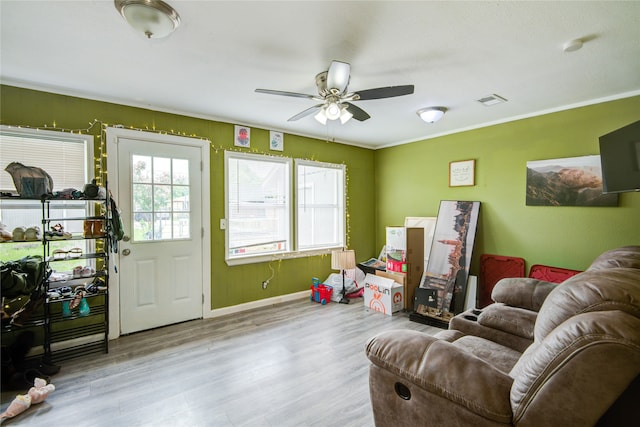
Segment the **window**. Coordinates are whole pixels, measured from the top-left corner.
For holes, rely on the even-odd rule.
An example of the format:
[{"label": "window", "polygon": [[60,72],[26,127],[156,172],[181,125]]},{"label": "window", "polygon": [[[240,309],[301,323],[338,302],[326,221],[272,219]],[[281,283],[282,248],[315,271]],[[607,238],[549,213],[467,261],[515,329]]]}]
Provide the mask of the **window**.
[{"label": "window", "polygon": [[344,182],[345,169],[344,165],[338,165],[296,160],[296,180],[297,186],[296,199],[297,249],[304,250],[344,246],[345,187]]},{"label": "window", "polygon": [[291,159],[226,152],[225,156],[226,170],[226,193],[227,243],[227,259],[233,258],[287,252],[291,248],[290,217],[290,181]]},{"label": "window", "polygon": [[[3,170],[10,162],[19,162],[29,166],[36,166],[45,170],[52,178],[55,191],[71,188],[81,190],[89,180],[89,161],[92,157],[93,136],[41,130],[24,129],[2,126],[0,130],[0,191],[15,194],[16,190],[11,175]],[[13,198],[9,201],[3,200],[0,206],[0,222],[6,225],[9,232],[19,226],[25,227],[42,226],[42,208],[39,200]],[[90,204],[71,200],[51,204],[51,215],[59,218],[72,217],[82,217],[92,214],[87,211]],[[18,259],[21,254],[12,254],[19,249],[20,245],[2,245],[1,259]],[[65,231],[81,235],[83,231],[82,221],[61,221]],[[32,254],[42,254],[42,243],[34,243]],[[74,242],[75,246],[83,246],[84,242]],[[61,245],[66,241],[59,241],[55,245]]]},{"label": "window", "polygon": [[132,159],[131,181],[132,185],[134,226],[133,242],[190,238],[190,198],[189,175],[189,160],[185,159],[137,155],[133,154]]},{"label": "window", "polygon": [[[295,160],[295,180],[296,184],[295,199],[292,195],[293,160],[286,158],[226,151],[225,157],[226,261],[233,263],[263,261],[276,254],[293,256],[293,254],[344,246],[345,234],[345,166],[300,160]],[[296,231],[294,240],[292,230]]]}]

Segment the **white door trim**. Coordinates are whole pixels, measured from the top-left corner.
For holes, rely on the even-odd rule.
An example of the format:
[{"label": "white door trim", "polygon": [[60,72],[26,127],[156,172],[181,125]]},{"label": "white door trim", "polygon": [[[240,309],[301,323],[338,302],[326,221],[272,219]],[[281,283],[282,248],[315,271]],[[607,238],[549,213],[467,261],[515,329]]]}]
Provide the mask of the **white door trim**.
[{"label": "white door trim", "polygon": [[[107,166],[107,185],[117,203],[118,199],[118,140],[122,138],[187,146],[199,147],[201,151],[202,166],[201,199],[201,213],[203,231],[202,238],[202,277],[203,287],[202,292],[203,296],[202,317],[208,316],[211,311],[211,236],[210,197],[210,142],[207,140],[113,127],[106,127]],[[119,276],[115,269],[119,264],[120,253],[112,254],[109,270],[109,339],[114,339],[120,337],[120,313]]]}]

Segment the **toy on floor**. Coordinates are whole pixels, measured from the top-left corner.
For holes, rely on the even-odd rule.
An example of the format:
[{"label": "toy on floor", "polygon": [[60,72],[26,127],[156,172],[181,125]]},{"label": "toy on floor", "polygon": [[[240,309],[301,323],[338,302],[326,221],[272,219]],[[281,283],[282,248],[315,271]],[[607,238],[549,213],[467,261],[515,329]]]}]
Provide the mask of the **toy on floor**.
[{"label": "toy on floor", "polygon": [[41,403],[47,398],[49,394],[55,390],[55,386],[52,384],[48,384],[44,379],[36,378],[34,382],[34,386],[30,388],[27,394],[23,395],[17,395],[5,411],[0,416],[0,420],[14,417],[27,410],[31,405]]}]

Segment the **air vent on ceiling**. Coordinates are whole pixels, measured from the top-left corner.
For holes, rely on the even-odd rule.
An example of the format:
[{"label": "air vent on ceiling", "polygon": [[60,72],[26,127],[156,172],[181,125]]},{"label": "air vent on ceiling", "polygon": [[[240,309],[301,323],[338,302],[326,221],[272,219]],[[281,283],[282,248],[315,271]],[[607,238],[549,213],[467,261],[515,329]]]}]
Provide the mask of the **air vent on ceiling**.
[{"label": "air vent on ceiling", "polygon": [[498,104],[507,101],[507,99],[495,94],[491,94],[481,98],[481,99],[476,100],[486,106],[490,106]]}]

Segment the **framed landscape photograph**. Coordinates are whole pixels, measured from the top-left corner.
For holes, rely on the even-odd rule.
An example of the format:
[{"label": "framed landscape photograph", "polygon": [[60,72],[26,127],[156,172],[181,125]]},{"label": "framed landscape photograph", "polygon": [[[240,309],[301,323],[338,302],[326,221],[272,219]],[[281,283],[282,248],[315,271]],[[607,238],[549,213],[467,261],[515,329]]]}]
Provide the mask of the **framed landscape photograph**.
[{"label": "framed landscape photograph", "polygon": [[475,159],[469,160],[449,162],[449,187],[466,186],[475,186]]},{"label": "framed landscape photograph", "polygon": [[526,206],[590,206],[611,207],[618,206],[618,193],[603,194],[603,188],[601,164],[599,155],[542,160],[528,161],[526,167],[527,174],[526,181]]}]

